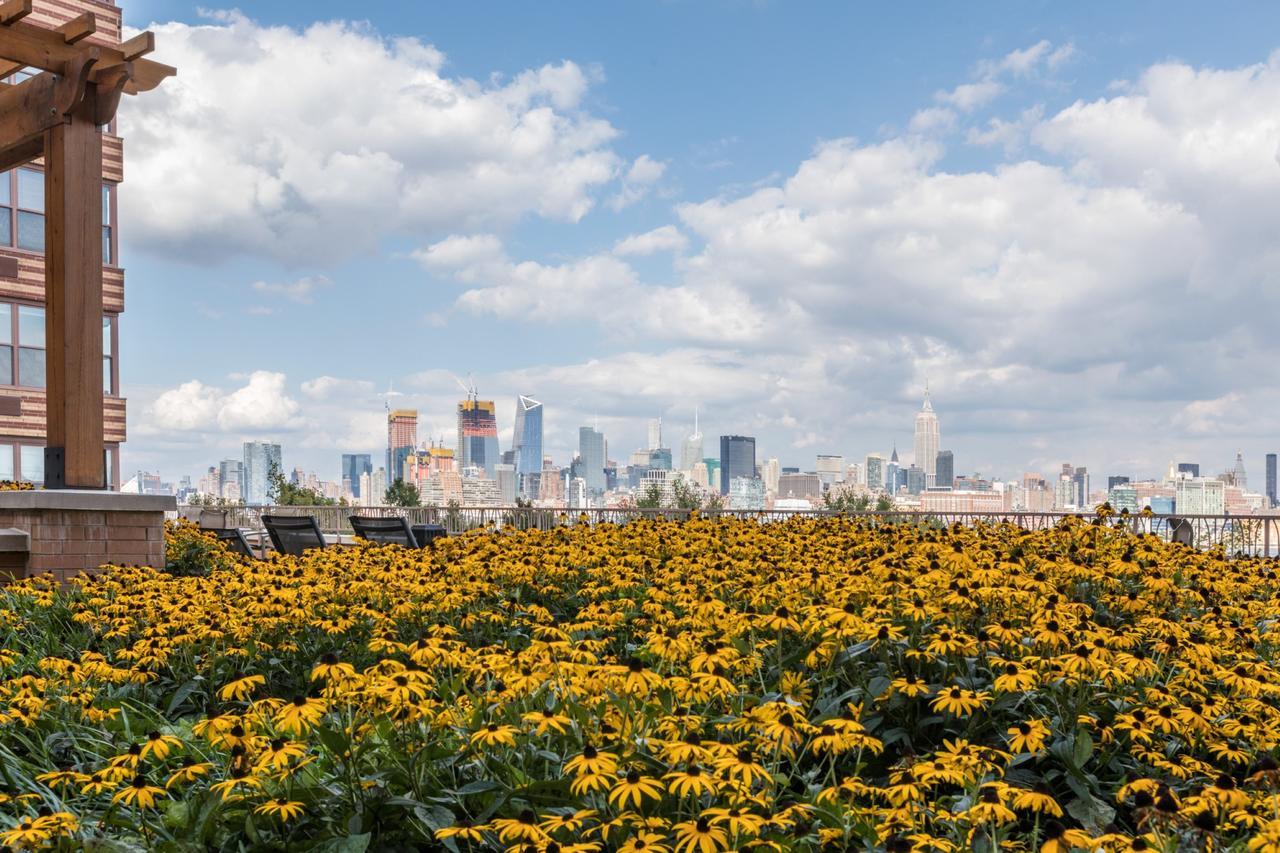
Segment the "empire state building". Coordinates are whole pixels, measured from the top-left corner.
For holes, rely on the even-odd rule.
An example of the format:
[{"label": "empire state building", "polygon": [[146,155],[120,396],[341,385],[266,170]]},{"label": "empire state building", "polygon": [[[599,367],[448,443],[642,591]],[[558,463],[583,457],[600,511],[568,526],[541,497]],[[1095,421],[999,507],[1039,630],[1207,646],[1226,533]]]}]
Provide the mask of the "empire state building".
[{"label": "empire state building", "polygon": [[933,484],[936,474],[937,455],[939,451],[940,439],[938,418],[933,410],[927,384],[921,411],[917,413],[915,420],[914,444],[915,464],[926,474],[926,483]]}]

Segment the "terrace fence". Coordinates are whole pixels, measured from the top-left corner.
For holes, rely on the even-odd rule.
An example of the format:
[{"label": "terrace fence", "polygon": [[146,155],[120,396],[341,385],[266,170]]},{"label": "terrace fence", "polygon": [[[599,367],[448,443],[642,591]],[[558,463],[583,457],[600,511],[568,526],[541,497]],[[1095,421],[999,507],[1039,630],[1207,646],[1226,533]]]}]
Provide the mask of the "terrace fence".
[{"label": "terrace fence", "polygon": [[[348,518],[352,515],[406,518],[411,525],[425,524],[442,525],[451,536],[477,530],[503,531],[548,530],[579,525],[622,524],[645,519],[686,520],[696,511],[677,509],[565,509],[514,507],[410,507],[277,506],[212,508],[182,506],[176,515],[195,520],[211,515],[220,518],[222,527],[235,527],[253,534],[264,530],[260,515],[309,515],[316,518],[323,532],[341,541],[354,537]],[[1184,515],[1135,515],[1110,517],[1103,523],[1182,542],[1198,549],[1222,545],[1229,553],[1262,556],[1280,556],[1280,516]],[[1069,517],[1094,518],[1091,514],[1060,512],[944,512],[890,511],[842,512],[823,510],[697,510],[699,517],[748,519],[763,523],[780,523],[794,518],[863,517],[877,524],[914,524],[935,526],[1012,524],[1027,530],[1049,529]]]}]

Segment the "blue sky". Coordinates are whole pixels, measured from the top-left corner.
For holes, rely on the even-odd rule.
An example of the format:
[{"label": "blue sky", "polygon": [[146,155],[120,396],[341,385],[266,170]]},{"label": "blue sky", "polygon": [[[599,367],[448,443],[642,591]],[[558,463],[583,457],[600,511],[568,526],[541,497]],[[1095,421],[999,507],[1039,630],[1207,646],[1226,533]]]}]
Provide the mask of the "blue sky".
[{"label": "blue sky", "polygon": [[[1276,212],[1259,196],[1275,176],[1275,119],[1245,106],[1274,95],[1277,6],[1240,3],[1226,16],[1189,3],[867,6],[831,3],[361,4],[361,21],[344,21],[351,4],[259,2],[242,14],[167,2],[125,2],[126,24],[157,29],[157,58],[180,67],[175,85],[121,106],[127,159],[121,231],[129,301],[121,329],[123,391],[132,399],[124,468],[193,475],[253,437],[281,440],[287,462],[333,477],[341,451],[376,451],[388,382],[422,411],[425,432],[448,433],[457,377],[473,373],[482,395],[499,399],[500,425],[508,433],[517,392],[544,399],[550,451],[566,463],[577,425],[599,416],[616,459],[641,442],[645,418],[663,415],[673,444],[699,404],[705,433],[757,433],[762,455],[810,468],[815,453],[863,454],[910,446],[911,415],[927,375],[958,470],[1012,476],[1069,461],[1114,473],[1154,474],[1175,455],[1226,469],[1238,444],[1260,463],[1276,401],[1246,378],[1273,346],[1231,307],[1270,299],[1266,227]],[[202,167],[174,180],[178,149]],[[619,249],[619,240],[655,232],[646,249]],[[336,114],[325,94],[329,85],[348,88]],[[510,123],[502,135],[487,131],[498,114]]]}]

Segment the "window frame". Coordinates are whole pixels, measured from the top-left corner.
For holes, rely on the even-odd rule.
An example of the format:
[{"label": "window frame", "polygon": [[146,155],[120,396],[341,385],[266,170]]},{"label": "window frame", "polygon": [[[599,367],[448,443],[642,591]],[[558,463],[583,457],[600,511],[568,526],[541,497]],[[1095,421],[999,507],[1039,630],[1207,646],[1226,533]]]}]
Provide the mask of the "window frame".
[{"label": "window frame", "polygon": [[[26,213],[46,217],[46,212],[19,206],[18,181],[17,171],[24,169],[44,176],[44,167],[36,167],[28,162],[11,168],[1,173],[7,178],[9,190],[9,201],[7,205],[0,202],[1,216],[7,215],[10,231],[9,242],[0,242],[0,250],[14,252],[33,257],[45,258],[45,249],[35,250],[18,246],[18,227],[19,213]],[[104,209],[103,227],[109,234],[104,246],[103,266],[120,270],[119,258],[118,221],[118,182],[103,179],[102,185],[108,196]]]}]

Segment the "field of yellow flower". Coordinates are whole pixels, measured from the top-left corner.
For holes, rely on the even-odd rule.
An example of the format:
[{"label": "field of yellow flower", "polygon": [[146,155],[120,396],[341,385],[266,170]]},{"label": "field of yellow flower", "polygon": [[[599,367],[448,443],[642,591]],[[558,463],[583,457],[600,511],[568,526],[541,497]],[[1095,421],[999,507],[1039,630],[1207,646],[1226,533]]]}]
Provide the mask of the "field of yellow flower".
[{"label": "field of yellow flower", "polygon": [[724,850],[1193,850],[1280,851],[1279,562],[1194,550],[1077,519],[1040,533],[1002,526],[951,529],[827,517],[775,523],[702,519],[455,537],[429,552],[367,546],[243,564],[186,528],[174,529],[170,552],[187,565],[204,553],[208,572],[114,569],[65,589],[32,579],[0,592],[0,845],[102,850],[473,850],[707,853]]}]

